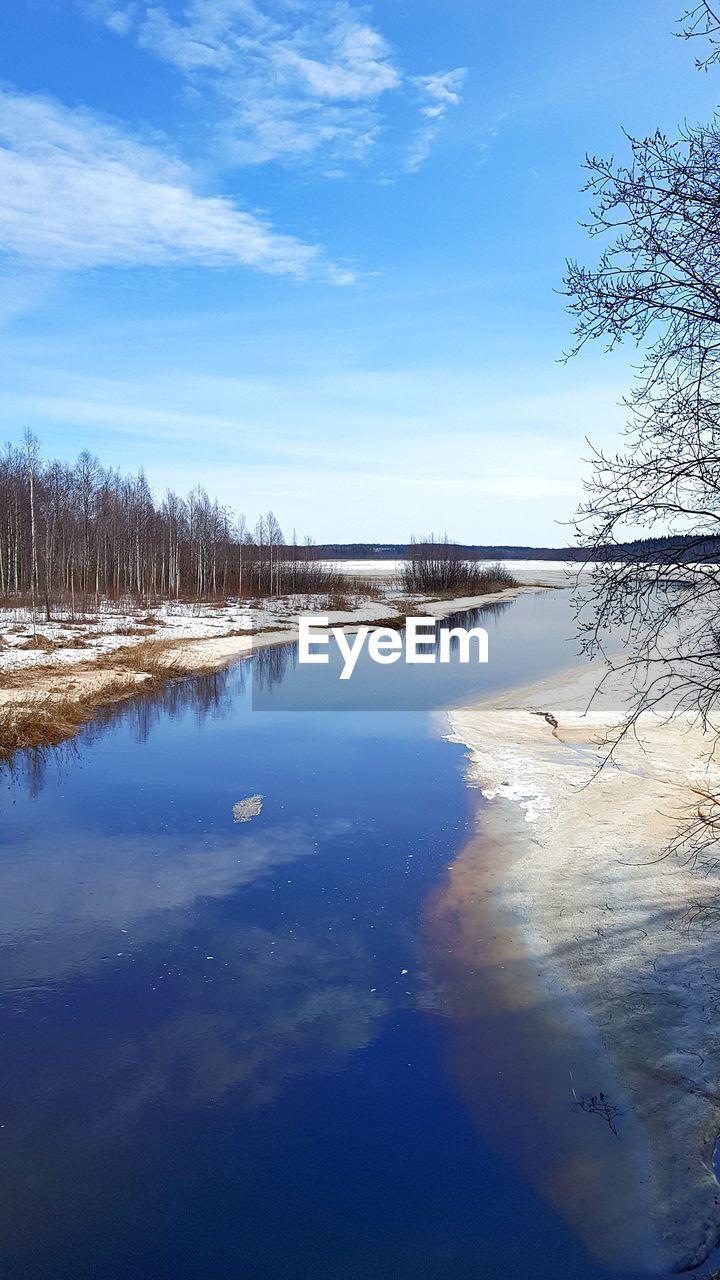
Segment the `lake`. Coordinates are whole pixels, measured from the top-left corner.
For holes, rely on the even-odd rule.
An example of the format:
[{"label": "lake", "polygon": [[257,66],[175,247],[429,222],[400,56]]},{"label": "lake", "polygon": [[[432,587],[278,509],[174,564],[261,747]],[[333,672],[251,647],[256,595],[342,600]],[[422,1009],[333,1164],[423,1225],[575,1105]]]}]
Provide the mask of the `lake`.
[{"label": "lake", "polygon": [[[325,684],[330,711],[312,710],[320,692],[303,684],[292,646],[265,652],[214,675],[185,680],[107,713],[64,750],[20,755],[1,777],[0,890],[2,1093],[0,1099],[2,1274],[36,1280],[359,1280],[369,1278],[597,1280],[610,1274],[544,1193],[535,1169],[549,1130],[538,1119],[537,1082],[553,1062],[540,1042],[510,1091],[493,1088],[480,1009],[457,1068],[457,991],[443,931],[432,926],[447,867],[474,833],[478,794],[465,786],[462,748],[441,739],[429,709],[492,690],[508,689],[571,664],[577,654],[567,591],[520,598],[480,617],[491,637],[488,667],[424,667],[421,686],[404,684],[390,708],[365,656],[351,681],[355,709],[344,709]],[[573,1115],[570,1098],[563,1124],[582,1124],[590,1159],[597,1145],[598,1117]],[[518,1027],[493,1010],[492,1042],[523,1043]],[[234,805],[261,795],[262,810],[249,821],[237,821]],[[533,1150],[532,1166],[518,1156],[518,1132]]]}]

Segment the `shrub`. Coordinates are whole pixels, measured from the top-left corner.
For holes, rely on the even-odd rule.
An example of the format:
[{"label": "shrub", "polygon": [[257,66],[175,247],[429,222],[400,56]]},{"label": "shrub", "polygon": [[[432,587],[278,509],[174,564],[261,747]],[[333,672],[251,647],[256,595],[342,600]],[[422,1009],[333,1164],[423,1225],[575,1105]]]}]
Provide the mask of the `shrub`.
[{"label": "shrub", "polygon": [[428,539],[418,542],[413,539],[408,552],[408,558],[401,572],[401,586],[408,593],[431,595],[464,596],[475,596],[492,593],[517,585],[517,579],[504,565],[497,563],[490,565],[462,558],[459,548],[445,538],[436,540],[432,534]]}]

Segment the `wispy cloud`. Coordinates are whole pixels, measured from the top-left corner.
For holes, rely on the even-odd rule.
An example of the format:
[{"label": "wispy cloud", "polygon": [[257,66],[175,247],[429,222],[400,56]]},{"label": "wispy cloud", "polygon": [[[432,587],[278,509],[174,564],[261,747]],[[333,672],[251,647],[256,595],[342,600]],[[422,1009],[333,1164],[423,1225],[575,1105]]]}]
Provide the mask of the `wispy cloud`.
[{"label": "wispy cloud", "polygon": [[415,78],[415,82],[427,100],[426,104],[421,109],[422,114],[429,119],[435,119],[443,116],[450,105],[458,105],[461,100],[459,91],[463,84],[467,73],[467,68],[458,68],[450,71],[435,73],[429,75]]},{"label": "wispy cloud", "polygon": [[[42,367],[36,343],[28,361],[15,344],[4,347],[0,355],[11,368],[0,391],[0,417],[17,443],[25,423],[32,422],[50,454],[68,458],[87,446],[129,470],[137,466],[138,448],[150,483],[161,494],[168,485],[183,493],[199,482],[229,506],[254,511],[271,505],[284,527],[308,530],[319,541],[334,540],[342,527],[348,540],[362,540],[366,510],[357,503],[358,486],[373,496],[373,514],[387,539],[402,540],[418,521],[418,511],[428,510],[460,540],[478,541],[478,499],[489,541],[558,541],[557,521],[569,521],[582,495],[582,465],[577,423],[601,448],[615,450],[623,427],[622,382],[603,382],[576,372],[570,385],[558,390],[546,365],[525,365],[520,390],[512,380],[517,368],[474,369],[407,366],[382,370],[346,368],[336,356],[327,369],[302,359],[292,373],[273,370],[256,377],[216,377],[197,371],[202,359],[179,345],[177,330],[167,345],[183,351],[183,368],[160,374],[154,356],[152,373],[110,378],[88,376],[83,367],[92,356],[92,337],[83,346],[81,329],[51,367]],[[224,327],[236,343],[241,332],[230,316]],[[123,349],[122,330],[101,337]],[[135,337],[144,346],[147,329]]]},{"label": "wispy cloud", "polygon": [[199,194],[195,191],[192,171],[156,145],[128,137],[119,126],[84,110],[71,110],[47,98],[0,90],[0,245],[11,254],[59,269],[185,264],[212,266],[237,265],[301,277],[316,272],[344,284],[350,274],[325,263],[318,247],[276,231],[266,219],[246,211],[226,197]]},{"label": "wispy cloud", "polygon": [[467,74],[467,68],[458,68],[448,71],[434,73],[414,78],[414,84],[420,95],[422,105],[420,109],[424,122],[414,135],[405,163],[406,172],[416,172],[428,158],[438,137],[445,117],[449,108],[460,104],[462,99],[460,91],[464,84]]},{"label": "wispy cloud", "polygon": [[85,10],[117,34],[133,36],[139,46],[175,68],[193,90],[223,108],[216,121],[215,140],[226,162],[233,165],[257,164],[273,160],[305,163],[317,157],[321,162],[366,159],[381,134],[385,121],[381,100],[387,94],[421,91],[428,124],[423,131],[423,149],[427,157],[447,107],[459,101],[458,89],[465,72],[454,71],[415,78],[403,72],[388,41],[369,21],[366,9],[342,0],[188,0],[177,12],[164,5],[133,4],[119,5],[112,0],[79,0]]}]

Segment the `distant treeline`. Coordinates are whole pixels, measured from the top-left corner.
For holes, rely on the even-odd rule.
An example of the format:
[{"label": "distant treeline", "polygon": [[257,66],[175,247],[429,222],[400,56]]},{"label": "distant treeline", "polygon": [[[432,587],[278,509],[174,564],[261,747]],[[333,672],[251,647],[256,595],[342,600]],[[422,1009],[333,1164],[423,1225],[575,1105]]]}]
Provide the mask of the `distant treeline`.
[{"label": "distant treeline", "polygon": [[26,597],[43,607],[49,619],[52,602],[69,602],[72,608],[86,600],[130,596],[144,600],[173,597],[200,600],[241,596],[254,597],[341,590],[350,585],[343,574],[328,571],[310,554],[309,542],[299,547],[294,537],[289,545],[272,510],[249,529],[243,516],[214,500],[199,486],[183,497],[168,489],[161,500],[155,499],[142,470],[131,476],[104,466],[86,450],[72,463],[41,459],[35,436],[27,432],[22,447],[7,445],[0,457],[0,596],[8,600]]},{"label": "distant treeline", "polygon": [[[554,560],[581,562],[588,560],[618,560],[629,559],[648,562],[677,562],[683,559],[690,561],[717,560],[720,556],[720,537],[710,535],[706,537],[695,534],[639,539],[590,549],[574,546],[545,547],[499,544],[453,544],[457,554],[468,560],[535,560],[539,561]],[[409,554],[408,543],[336,543],[312,545],[311,554],[317,559],[364,560],[406,559]]]},{"label": "distant treeline", "polygon": [[[28,596],[49,615],[51,601],[109,597],[214,599],[240,596],[255,597],[338,590],[350,585],[340,572],[326,569],[321,562],[334,559],[415,559],[424,543],[365,543],[312,545],[309,538],[299,547],[294,534],[289,542],[271,510],[249,528],[243,516],[209,496],[200,485],[184,497],[168,490],[159,501],[152,493],[143,471],[129,475],[105,466],[86,450],[72,463],[41,459],[35,436],[27,432],[22,447],[7,446],[0,456],[0,596],[8,599]],[[720,559],[720,538],[697,536],[646,539],[592,551],[593,558],[650,560],[656,563]],[[425,539],[433,560],[584,560],[589,553],[576,547],[544,548],[502,545],[457,545],[443,539]]]}]

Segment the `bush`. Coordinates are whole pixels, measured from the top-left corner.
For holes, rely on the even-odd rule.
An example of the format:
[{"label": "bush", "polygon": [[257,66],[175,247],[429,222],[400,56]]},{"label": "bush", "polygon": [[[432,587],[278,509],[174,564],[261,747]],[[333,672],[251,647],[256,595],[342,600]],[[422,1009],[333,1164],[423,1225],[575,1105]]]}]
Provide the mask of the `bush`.
[{"label": "bush", "polygon": [[401,573],[401,586],[408,593],[432,595],[465,596],[475,596],[492,593],[517,585],[517,579],[504,565],[497,563],[490,565],[465,559],[461,555],[459,548],[445,538],[436,540],[433,535],[421,543],[412,540],[408,553],[408,559]]}]

